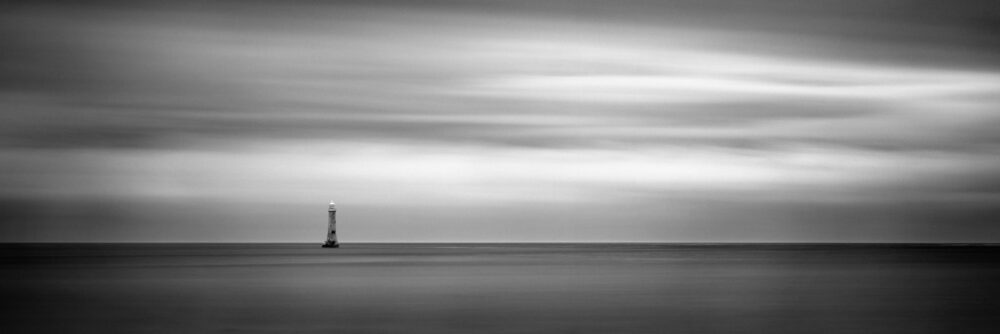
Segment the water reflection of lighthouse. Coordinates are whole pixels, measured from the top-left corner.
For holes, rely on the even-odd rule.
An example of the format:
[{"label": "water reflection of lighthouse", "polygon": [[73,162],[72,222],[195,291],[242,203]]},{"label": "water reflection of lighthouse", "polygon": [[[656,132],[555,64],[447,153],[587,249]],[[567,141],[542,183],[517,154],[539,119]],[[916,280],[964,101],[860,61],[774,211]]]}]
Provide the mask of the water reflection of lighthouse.
[{"label": "water reflection of lighthouse", "polygon": [[329,205],[328,214],[328,226],[327,237],[326,241],[321,247],[328,248],[339,248],[339,244],[337,240],[336,229],[336,208],[335,204],[332,200]]}]

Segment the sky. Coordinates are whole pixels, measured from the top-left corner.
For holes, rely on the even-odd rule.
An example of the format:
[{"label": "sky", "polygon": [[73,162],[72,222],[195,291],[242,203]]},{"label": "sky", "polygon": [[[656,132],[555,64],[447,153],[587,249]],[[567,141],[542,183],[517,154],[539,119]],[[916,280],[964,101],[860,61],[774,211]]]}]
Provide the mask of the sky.
[{"label": "sky", "polygon": [[1000,242],[1000,6],[994,1],[915,1],[909,0],[445,1],[188,1],[4,2],[0,21],[0,242],[323,242],[327,203],[337,201],[340,242]]}]

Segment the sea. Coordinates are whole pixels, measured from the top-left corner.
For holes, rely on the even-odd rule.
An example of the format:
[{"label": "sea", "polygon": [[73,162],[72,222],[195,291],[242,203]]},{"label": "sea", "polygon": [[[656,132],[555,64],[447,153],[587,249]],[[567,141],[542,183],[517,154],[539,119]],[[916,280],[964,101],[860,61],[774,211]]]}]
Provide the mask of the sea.
[{"label": "sea", "polygon": [[1000,246],[975,244],[684,244],[621,243],[429,244],[347,243],[336,249],[319,248],[319,243],[54,244],[0,244],[0,333],[978,333],[997,332],[1000,327]]}]

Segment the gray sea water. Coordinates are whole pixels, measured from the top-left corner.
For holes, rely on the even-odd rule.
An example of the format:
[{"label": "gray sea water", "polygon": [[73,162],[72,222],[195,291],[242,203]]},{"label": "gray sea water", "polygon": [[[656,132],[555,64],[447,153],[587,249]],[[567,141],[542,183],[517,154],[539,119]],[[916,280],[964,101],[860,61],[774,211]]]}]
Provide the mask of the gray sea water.
[{"label": "gray sea water", "polygon": [[1000,247],[976,245],[825,244],[345,244],[341,249],[321,249],[318,244],[8,244],[0,246],[0,333],[596,333],[934,333],[993,332],[1000,322]]}]

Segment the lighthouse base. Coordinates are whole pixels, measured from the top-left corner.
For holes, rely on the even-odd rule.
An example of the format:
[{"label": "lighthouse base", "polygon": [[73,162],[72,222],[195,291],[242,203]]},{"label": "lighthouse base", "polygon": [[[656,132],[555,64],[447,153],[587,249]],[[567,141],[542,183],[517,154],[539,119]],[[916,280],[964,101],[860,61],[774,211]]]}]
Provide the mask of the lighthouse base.
[{"label": "lighthouse base", "polygon": [[340,247],[339,243],[334,242],[332,243],[328,241],[322,245],[322,248],[338,248]]}]

